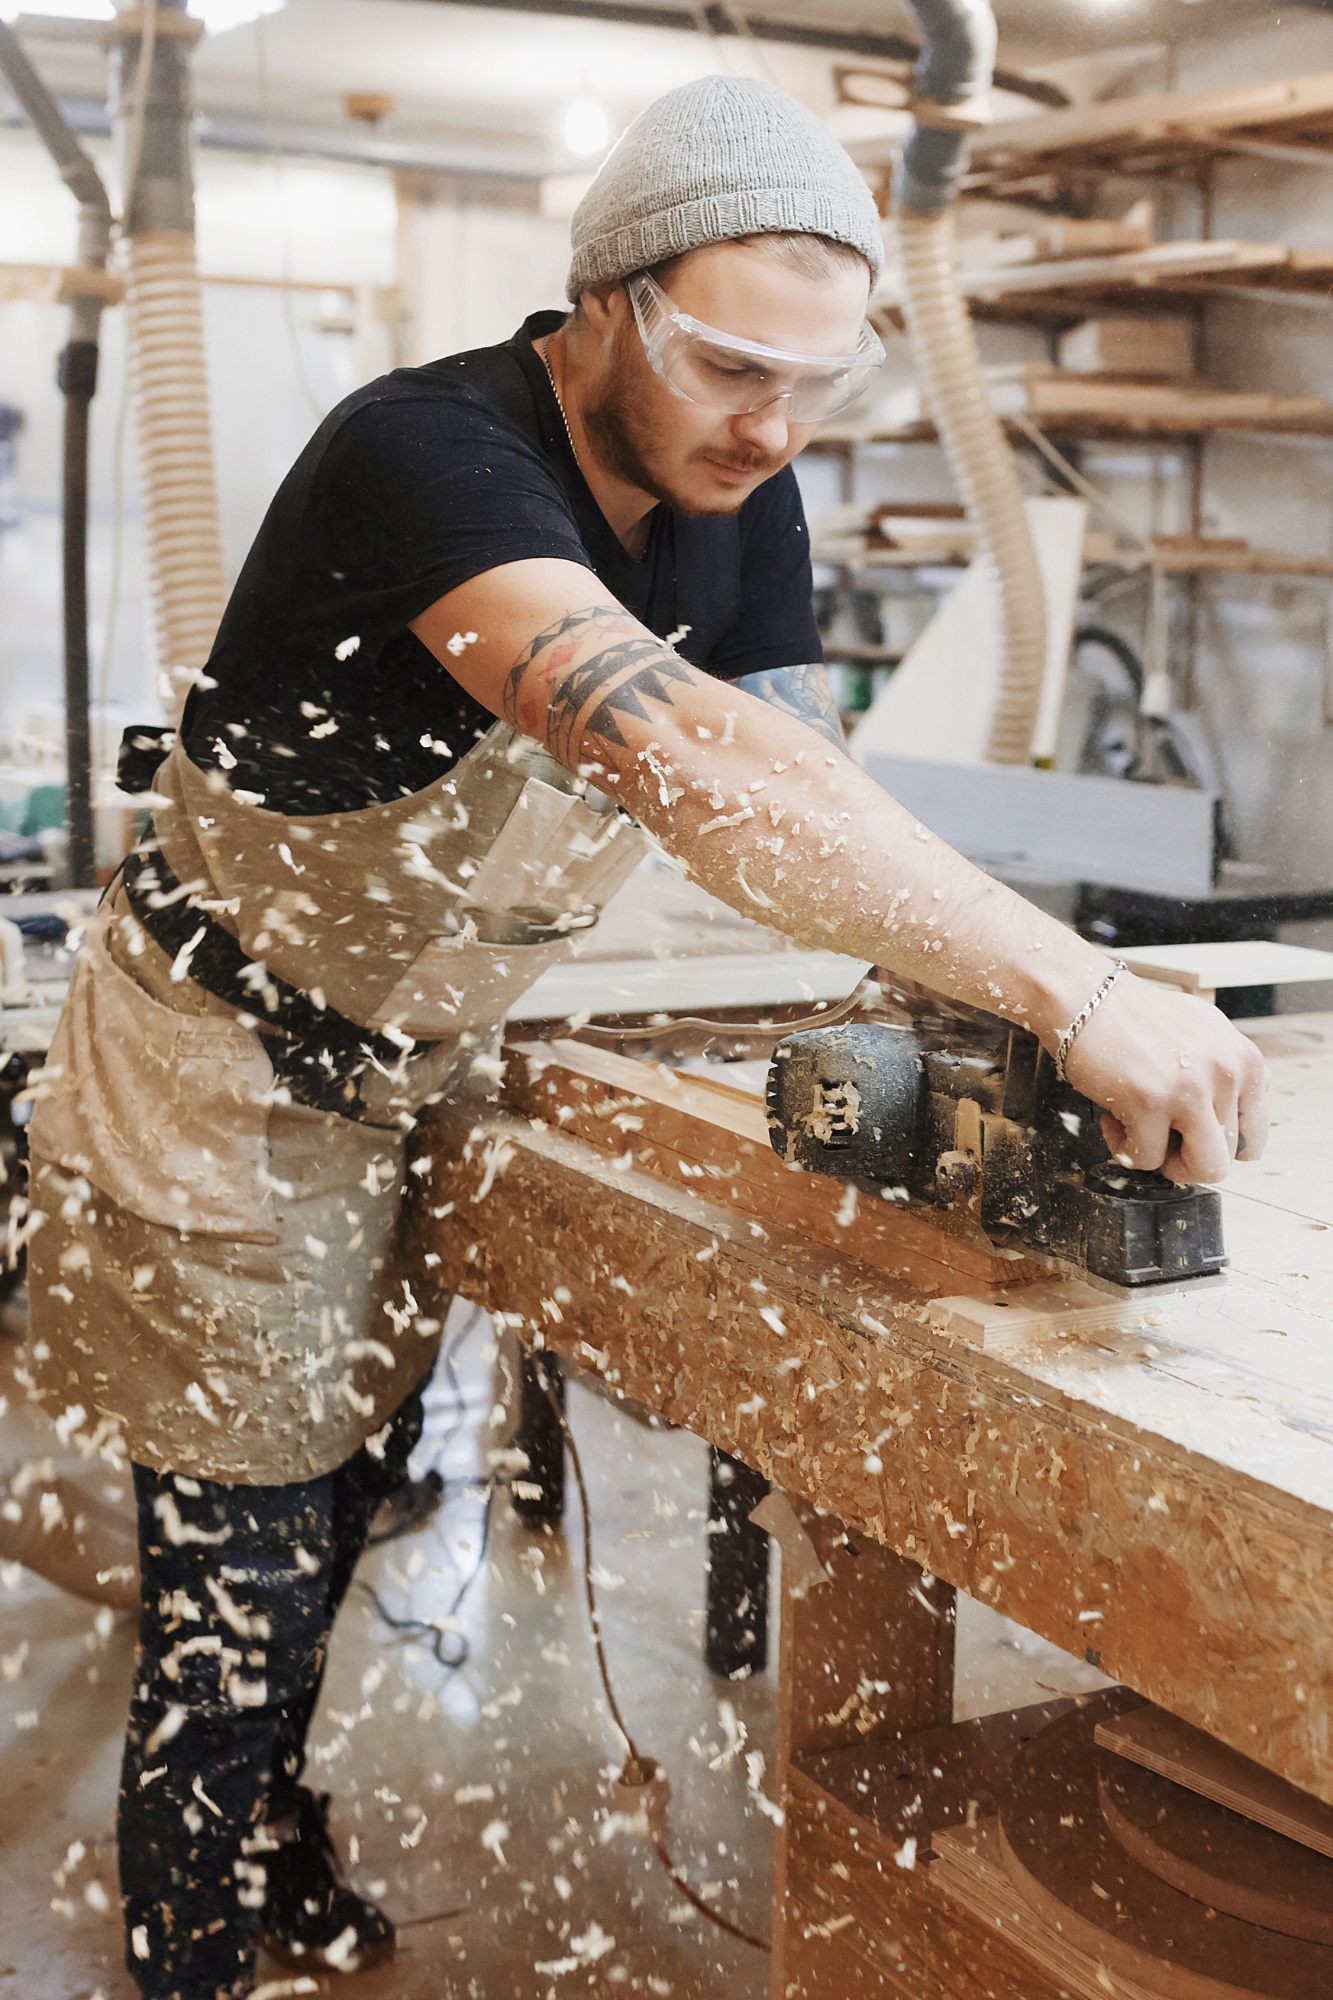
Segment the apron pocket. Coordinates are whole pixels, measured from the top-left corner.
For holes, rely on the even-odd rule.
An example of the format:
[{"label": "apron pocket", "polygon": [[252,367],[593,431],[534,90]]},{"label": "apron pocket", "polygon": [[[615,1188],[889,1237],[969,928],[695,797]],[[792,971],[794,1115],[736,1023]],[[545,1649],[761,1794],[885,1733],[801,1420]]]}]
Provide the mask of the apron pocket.
[{"label": "apron pocket", "polygon": [[105,945],[111,911],[103,910],[90,926],[43,1071],[37,1074],[30,1136],[33,1153],[82,1175],[121,1207],[145,1220],[180,1231],[264,1243],[276,1241],[269,1188],[267,1130],[274,1073],[259,1037],[227,1018],[185,1016],[155,1000],[112,960]]}]

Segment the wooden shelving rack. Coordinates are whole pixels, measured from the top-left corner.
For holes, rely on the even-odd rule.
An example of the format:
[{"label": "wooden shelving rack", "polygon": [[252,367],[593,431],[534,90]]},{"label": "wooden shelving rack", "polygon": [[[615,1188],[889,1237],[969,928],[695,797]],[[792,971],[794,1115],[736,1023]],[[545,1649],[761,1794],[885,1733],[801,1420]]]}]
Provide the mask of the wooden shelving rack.
[{"label": "wooden shelving rack", "polygon": [[[1333,300],[1333,246],[1313,248],[1230,239],[1152,242],[1151,205],[1142,201],[1123,222],[1087,220],[1079,215],[1109,176],[1198,185],[1207,230],[1213,167],[1220,160],[1250,158],[1289,164],[1333,165],[1333,71],[1240,91],[1163,95],[1060,110],[995,126],[974,148],[964,197],[1024,207],[1033,216],[1030,243],[993,262],[963,261],[959,278],[975,318],[1037,326],[1053,344],[1061,329],[1097,316],[1174,316],[1199,321],[1209,301],[1222,298]],[[1182,456],[1188,533],[1155,537],[1143,565],[1184,580],[1192,594],[1203,576],[1223,574],[1333,580],[1333,555],[1293,555],[1203,533],[1203,469],[1211,437],[1333,439],[1333,400],[1218,390],[1205,381],[1153,382],[1076,375],[1052,366],[1026,369],[996,386],[996,406],[1016,446],[1033,443],[1032,426],[1062,447],[1094,442]],[[942,535],[937,549],[917,538],[820,558],[837,562],[846,589],[864,571],[959,566],[970,559],[955,537]],[[843,497],[853,498],[855,456],[862,445],[936,444],[939,438],[927,411],[910,420],[862,429],[827,427],[810,450],[844,459]],[[871,315],[886,325],[903,325],[896,274],[890,270],[876,292]],[[1136,562],[1116,553],[1108,536],[1091,533],[1087,562]]]}]

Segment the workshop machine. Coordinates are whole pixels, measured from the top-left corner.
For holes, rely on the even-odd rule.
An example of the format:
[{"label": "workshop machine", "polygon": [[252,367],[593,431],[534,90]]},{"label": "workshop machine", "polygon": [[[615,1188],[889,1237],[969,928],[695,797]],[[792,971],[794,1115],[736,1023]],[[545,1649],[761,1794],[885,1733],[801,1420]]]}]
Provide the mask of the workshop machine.
[{"label": "workshop machine", "polygon": [[982,1015],[971,1021],[919,1021],[907,1026],[868,1022],[841,1023],[791,1035],[777,1045],[768,1075],[766,1101],[772,1147],[787,1163],[840,1179],[879,1197],[930,1206],[955,1227],[972,1223],[997,1246],[1036,1251],[1077,1267],[1080,1275],[1117,1287],[1137,1288],[1215,1276],[1225,1267],[1219,1197],[1210,1189],[1175,1184],[1160,1173],[1124,1169],[1108,1153],[1097,1107],[1056,1076],[1054,1063],[1032,1033]]}]

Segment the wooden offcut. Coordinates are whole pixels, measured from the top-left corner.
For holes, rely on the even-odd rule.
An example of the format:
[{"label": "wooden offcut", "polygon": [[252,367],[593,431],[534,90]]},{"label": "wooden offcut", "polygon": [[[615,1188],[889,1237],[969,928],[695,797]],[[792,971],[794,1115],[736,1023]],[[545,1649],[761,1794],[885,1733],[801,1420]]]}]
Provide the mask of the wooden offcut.
[{"label": "wooden offcut", "polygon": [[1102,1822],[1120,1848],[1150,1873],[1206,1907],[1279,1934],[1333,1947],[1333,1860],[1134,1763],[1103,1750],[1099,1766],[1098,1793]]},{"label": "wooden offcut", "polygon": [[1127,1979],[1178,2000],[1310,2000],[1333,1991],[1333,1946],[1285,1936],[1198,1901],[1144,1866],[1113,1838],[1103,1819],[1098,1792],[1095,1719],[1132,1703],[1135,1697],[1120,1689],[1097,1695],[1041,1733],[1015,1757],[999,1820],[1005,1866],[1019,1896],[1043,1923],[1058,1930],[1073,1946]]},{"label": "wooden offcut", "polygon": [[1193,374],[1192,329],[1186,320],[1151,318],[1101,318],[1088,320],[1062,334],[1057,350],[1061,368],[1082,375],[1188,380]]},{"label": "wooden offcut", "polygon": [[1309,1795],[1164,1708],[1146,1704],[1097,1725],[1096,1738],[1098,1745],[1318,1852],[1333,1859],[1333,1807]]}]

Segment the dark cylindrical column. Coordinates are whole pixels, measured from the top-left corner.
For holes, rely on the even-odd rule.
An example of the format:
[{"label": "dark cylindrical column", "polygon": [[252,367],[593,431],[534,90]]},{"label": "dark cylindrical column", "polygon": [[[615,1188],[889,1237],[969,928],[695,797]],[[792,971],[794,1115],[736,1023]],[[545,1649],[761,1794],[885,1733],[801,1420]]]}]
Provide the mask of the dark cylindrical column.
[{"label": "dark cylindrical column", "polygon": [[90,728],[87,559],[89,418],[97,378],[98,348],[96,340],[71,338],[58,359],[57,382],[64,398],[62,501],[65,746],[66,750],[66,817],[70,885],[81,888],[95,885],[95,849]]},{"label": "dark cylindrical column", "polygon": [[770,1481],[734,1457],[713,1448],[710,1453],[709,1527],[706,1584],[706,1623],[705,1664],[714,1675],[730,1677],[763,1671],[767,1663],[767,1635],[769,1600],[769,1535],[749,1522],[749,1515],[770,1491]]},{"label": "dark cylindrical column", "polygon": [[527,1454],[528,1467],[516,1476],[521,1486],[540,1488],[540,1495],[512,1493],[513,1510],[523,1519],[533,1524],[558,1522],[563,1516],[565,1496],[565,1455],[563,1430],[546,1392],[549,1385],[562,1413],[565,1407],[565,1383],[559,1360],[553,1353],[531,1353],[525,1348],[521,1355],[518,1427],[511,1441],[512,1447]]},{"label": "dark cylindrical column", "polygon": [[62,496],[64,549],[63,603],[67,774],[66,801],[70,882],[77,887],[93,886],[95,877],[89,701],[86,550],[87,536],[89,408],[96,387],[99,325],[104,296],[95,278],[104,270],[110,242],[111,216],[108,198],[96,170],[10,28],[0,21],[0,70],[47,148],[63,180],[79,202],[79,267],[91,280],[73,293],[69,341],[60,357],[57,380],[65,399]]}]

